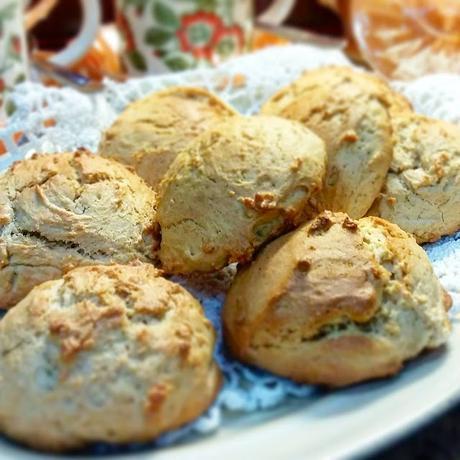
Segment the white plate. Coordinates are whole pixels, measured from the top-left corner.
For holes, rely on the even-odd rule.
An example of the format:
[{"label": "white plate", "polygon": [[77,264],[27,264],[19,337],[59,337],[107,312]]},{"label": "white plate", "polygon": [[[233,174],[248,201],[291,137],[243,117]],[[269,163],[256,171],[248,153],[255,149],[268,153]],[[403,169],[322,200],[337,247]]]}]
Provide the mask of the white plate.
[{"label": "white plate", "polygon": [[278,418],[246,428],[243,419],[233,425],[228,426],[213,440],[197,443],[193,446],[172,449],[155,456],[156,460],[171,458],[176,460],[190,458],[211,459],[221,458],[254,459],[254,453],[259,458],[278,460],[302,458],[317,459],[349,458],[371,453],[382,446],[407,434],[451,406],[460,399],[460,324],[456,323],[448,348],[440,352],[432,353],[410,364],[404,372],[391,380],[381,381],[327,394],[313,401],[295,401],[285,413],[278,411]]},{"label": "white plate", "polygon": [[[322,459],[348,458],[370,453],[388,443],[407,434],[449,407],[460,398],[460,325],[457,320],[447,347],[442,350],[430,353],[410,363],[403,372],[394,378],[357,386],[344,390],[327,393],[319,397],[293,400],[277,410],[261,412],[246,416],[239,416],[225,422],[221,429],[215,434],[176,446],[117,456],[118,459],[155,460],[216,460],[237,459],[292,460],[300,458]],[[3,441],[0,445],[0,459],[30,460],[44,458],[42,455],[27,451]]]}]

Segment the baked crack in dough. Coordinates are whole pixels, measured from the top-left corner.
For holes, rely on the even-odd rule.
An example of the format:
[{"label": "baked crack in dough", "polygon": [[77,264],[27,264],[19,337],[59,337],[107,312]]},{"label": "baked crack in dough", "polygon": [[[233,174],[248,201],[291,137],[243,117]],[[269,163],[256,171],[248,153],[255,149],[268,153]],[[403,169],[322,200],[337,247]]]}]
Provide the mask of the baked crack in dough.
[{"label": "baked crack in dough", "polygon": [[223,311],[224,337],[233,355],[238,359],[300,382],[337,387],[375,378],[389,376],[399,371],[405,361],[414,357],[425,349],[438,347],[446,342],[450,329],[447,311],[451,304],[451,299],[441,286],[434,273],[426,254],[413,238],[395,225],[377,217],[368,217],[357,220],[350,219],[346,214],[325,212],[296,230],[279,238],[266,246],[252,263],[240,269],[228,293]]},{"label": "baked crack in dough", "polygon": [[41,284],[5,315],[0,324],[0,429],[4,434],[35,448],[50,451],[59,451],[81,447],[92,442],[128,443],[149,441],[166,431],[180,426],[199,416],[214,400],[221,383],[220,373],[213,359],[215,334],[198,301],[180,286],[161,277],[152,265],[140,264],[135,266],[101,266],[81,267],[67,273],[62,278]]},{"label": "baked crack in dough", "polygon": [[238,113],[214,94],[204,89],[189,87],[171,87],[164,90],[155,92],[150,95],[132,103],[123,111],[113,124],[104,134],[99,149],[100,155],[111,158],[133,167],[138,174],[151,186],[156,189],[177,154],[192,140],[215,123]]},{"label": "baked crack in dough", "polygon": [[394,118],[394,157],[380,197],[376,201],[370,212],[397,224],[406,231],[413,234],[419,243],[434,241],[445,235],[453,233],[460,229],[460,128],[456,125],[414,114]]},{"label": "baked crack in dough", "polygon": [[322,210],[343,211],[355,219],[364,216],[381,190],[392,159],[392,126],[391,117],[396,114],[410,111],[410,105],[402,96],[394,92],[380,79],[368,73],[359,72],[347,67],[328,66],[304,73],[300,78],[271,97],[260,110],[262,114],[276,115],[299,121],[325,141],[328,157],[328,166],[324,189],[321,195]]},{"label": "baked crack in dough", "polygon": [[317,211],[315,198],[322,186],[325,170],[326,155],[323,141],[299,123],[277,117],[255,116],[251,117],[232,117],[208,130],[190,144],[174,161],[160,186],[159,195],[158,219],[161,229],[160,260],[165,271],[175,273],[206,272],[219,270],[230,263],[249,260],[256,249],[264,243],[299,224]]},{"label": "baked crack in dough", "polygon": [[124,263],[135,260],[152,261],[158,248],[158,229],[156,221],[156,195],[141,179],[117,162],[99,157],[82,150],[77,152],[48,155],[37,155],[30,159],[16,162],[0,178],[0,308],[8,308],[14,305],[36,285],[48,280],[58,278],[67,270],[82,265]]}]

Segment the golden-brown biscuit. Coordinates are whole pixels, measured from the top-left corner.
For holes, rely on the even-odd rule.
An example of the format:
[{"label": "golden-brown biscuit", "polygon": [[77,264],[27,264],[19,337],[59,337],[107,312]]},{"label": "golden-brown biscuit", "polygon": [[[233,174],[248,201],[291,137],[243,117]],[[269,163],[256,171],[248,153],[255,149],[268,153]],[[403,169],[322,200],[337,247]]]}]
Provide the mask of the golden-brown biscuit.
[{"label": "golden-brown biscuit", "polygon": [[325,141],[328,157],[328,168],[321,201],[323,209],[347,212],[352,218],[359,218],[366,214],[383,185],[392,158],[391,125],[391,115],[410,110],[410,105],[403,97],[394,92],[381,80],[370,74],[356,71],[350,68],[330,66],[307,72],[292,84],[276,93],[261,109],[261,113],[281,116],[299,121],[318,135]]},{"label": "golden-brown biscuit", "polygon": [[0,177],[0,308],[11,307],[27,294],[32,287],[44,281],[60,277],[63,272],[80,265],[97,264],[126,263],[132,260],[151,261],[154,257],[154,253],[157,248],[156,199],[155,193],[137,176],[117,162],[96,156],[84,151],[78,152],[36,156],[30,159],[17,162]]},{"label": "golden-brown biscuit", "polygon": [[236,111],[211,92],[203,89],[190,87],[171,87],[148,96],[130,104],[105,133],[99,147],[99,152],[103,156],[115,159],[133,167],[138,174],[151,186],[156,189],[171,163],[177,155],[189,142],[216,122],[230,116],[236,115]]},{"label": "golden-brown biscuit", "polygon": [[370,212],[397,224],[404,230],[413,234],[419,243],[438,240],[442,235],[450,234],[460,229],[460,128],[456,125],[415,114],[410,114],[394,118],[394,154],[390,169],[381,194],[372,208]]},{"label": "golden-brown biscuit", "polygon": [[314,199],[322,184],[325,171],[326,154],[323,141],[299,123],[276,117],[255,116],[251,117],[232,117],[204,133],[187,147],[172,164],[159,190],[158,220],[161,228],[160,258],[164,269],[170,272],[187,273],[197,271],[215,271],[232,262],[249,260],[257,247],[304,220],[316,210]]},{"label": "golden-brown biscuit", "polygon": [[250,265],[241,269],[229,291],[223,311],[225,338],[230,350],[238,359],[300,382],[338,386],[346,385],[373,378],[389,376],[399,371],[405,360],[412,358],[426,348],[438,347],[446,341],[450,328],[446,311],[452,302],[435,276],[426,254],[413,238],[394,225],[380,218],[369,217],[354,221],[344,214],[325,212],[293,232],[282,237],[269,244]]},{"label": "golden-brown biscuit", "polygon": [[161,277],[154,266],[141,264],[137,266],[94,266],[77,268],[60,279],[47,282],[34,288],[15,308],[9,311],[0,323],[0,431],[17,440],[39,449],[54,451],[76,448],[99,440],[114,443],[141,442],[151,440],[163,432],[177,427],[196,418],[211,404],[220,386],[220,373],[213,359],[214,332],[198,301],[180,286]]}]

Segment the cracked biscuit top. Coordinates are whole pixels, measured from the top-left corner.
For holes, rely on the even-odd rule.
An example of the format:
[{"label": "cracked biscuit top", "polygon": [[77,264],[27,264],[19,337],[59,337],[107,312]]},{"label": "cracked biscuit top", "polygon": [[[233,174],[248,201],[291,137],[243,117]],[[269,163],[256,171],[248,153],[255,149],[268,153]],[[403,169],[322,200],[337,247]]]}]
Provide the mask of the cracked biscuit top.
[{"label": "cracked biscuit top", "polygon": [[251,264],[239,270],[228,293],[223,311],[224,337],[234,356],[243,361],[300,382],[337,386],[346,385],[368,379],[382,377],[396,373],[407,359],[414,357],[426,348],[441,346],[447,339],[450,329],[447,313],[451,300],[436,277],[426,254],[413,238],[395,225],[376,217],[369,217],[353,220],[343,213],[324,212],[313,220],[267,245]]},{"label": "cracked biscuit top", "polygon": [[157,246],[156,205],[156,194],[137,176],[118,163],[81,150],[76,152],[50,155],[36,155],[32,158],[14,163],[0,178],[0,307],[5,308],[13,306],[34,286],[44,281],[61,276],[62,272],[79,265],[123,263],[138,259],[144,261],[152,260]]},{"label": "cracked biscuit top", "polygon": [[394,157],[380,197],[372,207],[371,212],[397,224],[406,231],[412,233],[419,243],[434,241],[444,235],[453,233],[460,229],[460,128],[456,125],[415,114],[394,118]]},{"label": "cracked biscuit top", "polygon": [[290,85],[282,89],[268,100],[262,108],[261,113],[281,116],[299,121],[325,141],[328,157],[328,164],[325,184],[321,196],[322,209],[345,212],[354,218],[362,217],[368,210],[381,189],[392,158],[391,125],[391,116],[397,113],[410,111],[410,105],[403,97],[393,91],[380,79],[368,73],[359,72],[347,67],[327,66],[316,70],[308,71]]},{"label": "cracked biscuit top", "polygon": [[174,86],[161,91],[156,92],[130,104],[120,115],[114,123],[104,134],[99,149],[100,154],[132,166],[139,175],[151,186],[156,189],[170,165],[179,152],[193,139],[213,124],[227,117],[237,115],[236,111],[215,95],[205,89],[189,87],[178,87]]},{"label": "cracked biscuit top", "polygon": [[299,123],[276,117],[254,116],[250,117],[232,117],[210,129],[195,140],[176,158],[160,187],[158,217],[161,230],[160,258],[164,269],[169,272],[186,273],[197,271],[215,271],[232,262],[248,261],[257,247],[303,221],[316,209],[315,198],[322,186],[325,170],[326,155],[323,141]]},{"label": "cracked biscuit top", "polygon": [[101,441],[120,443],[150,441],[161,433],[190,421],[202,413],[213,400],[220,385],[220,374],[213,358],[215,334],[198,301],[179,285],[163,278],[151,264],[138,264],[131,266],[123,265],[78,267],[60,278],[41,284],[5,315],[0,324],[0,431],[33,447],[54,451],[80,447],[90,442]]}]

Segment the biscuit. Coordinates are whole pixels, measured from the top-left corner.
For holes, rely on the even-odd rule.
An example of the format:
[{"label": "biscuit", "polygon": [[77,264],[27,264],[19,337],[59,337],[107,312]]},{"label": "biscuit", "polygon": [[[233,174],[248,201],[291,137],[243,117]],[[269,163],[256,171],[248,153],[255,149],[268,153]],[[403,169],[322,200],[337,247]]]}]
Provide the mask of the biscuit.
[{"label": "biscuit", "polygon": [[160,261],[167,272],[182,273],[216,271],[232,262],[249,260],[257,247],[303,221],[317,209],[313,198],[322,187],[326,157],[324,143],[315,135],[299,123],[276,117],[255,116],[251,117],[233,117],[212,128],[191,143],[174,161],[160,187],[158,201],[158,219],[161,229]]},{"label": "biscuit", "polygon": [[153,266],[140,264],[136,266],[99,266],[81,267],[69,272],[60,279],[47,282],[36,287],[14,308],[9,311],[0,323],[0,430],[8,436],[38,449],[56,451],[78,448],[92,442],[101,441],[113,443],[144,442],[196,418],[211,404],[220,386],[220,373],[213,359],[215,334],[198,301],[180,286],[161,277]]},{"label": "biscuit", "polygon": [[325,212],[296,230],[274,241],[264,248],[252,264],[241,269],[228,293],[223,311],[224,337],[233,355],[241,361],[255,365],[299,382],[337,387],[375,378],[389,376],[399,371],[405,361],[416,356],[424,349],[437,347],[446,342],[450,329],[447,313],[451,300],[435,276],[426,254],[413,238],[395,225],[376,217],[367,217],[356,221],[341,213]]},{"label": "biscuit", "polygon": [[381,195],[377,200],[370,212],[397,224],[404,230],[413,234],[419,243],[434,241],[445,235],[460,230],[460,128],[455,125],[414,114],[404,116],[396,117],[393,122],[394,130],[394,157]]},{"label": "biscuit", "polygon": [[403,97],[394,92],[381,80],[375,76],[344,67],[330,66],[307,72],[291,85],[282,89],[262,106],[261,113],[281,116],[300,121],[325,141],[328,157],[328,166],[325,184],[321,197],[322,209],[345,212],[355,219],[365,215],[380,191],[392,159],[391,124],[391,115],[410,110],[410,105]]},{"label": "biscuit", "polygon": [[35,156],[31,159],[17,162],[0,177],[0,308],[10,308],[26,295],[32,287],[44,281],[60,277],[62,273],[77,266],[92,264],[126,263],[132,260],[152,261],[157,247],[156,195],[140,178],[115,161],[101,158],[84,151],[73,153]]},{"label": "biscuit", "polygon": [[98,150],[102,156],[111,158],[133,167],[138,174],[151,186],[156,189],[171,163],[177,155],[189,142],[216,122],[230,116],[236,115],[236,111],[212,93],[200,88],[182,87],[172,87],[167,89],[154,93],[129,105],[108,130],[104,134]]}]

